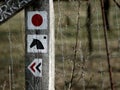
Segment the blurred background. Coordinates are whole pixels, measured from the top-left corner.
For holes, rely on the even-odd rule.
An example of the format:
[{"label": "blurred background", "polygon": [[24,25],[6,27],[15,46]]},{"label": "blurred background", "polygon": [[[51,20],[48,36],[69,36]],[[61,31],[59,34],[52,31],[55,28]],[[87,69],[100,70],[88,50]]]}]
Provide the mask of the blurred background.
[{"label": "blurred background", "polygon": [[[71,87],[72,89],[73,90],[110,90],[110,84],[108,68],[106,52],[105,42],[104,38],[103,23],[101,7],[100,0],[54,0],[55,20],[55,41],[56,39],[55,46],[55,71],[56,75],[55,80],[55,86],[56,90],[70,90]],[[25,35],[24,10],[22,11],[0,26],[0,82],[0,90],[10,90],[10,87],[13,87],[13,90],[25,90],[25,74],[24,70],[25,64]],[[105,2],[104,3],[105,7],[104,7],[106,18],[106,23],[108,42],[109,51],[112,70],[112,74],[113,82],[115,90],[120,90],[120,9],[118,5],[113,1],[115,0],[104,0]],[[120,4],[120,0],[116,0],[117,3]],[[11,75],[11,70],[13,70],[12,74]],[[12,77],[12,82],[11,80]]]}]

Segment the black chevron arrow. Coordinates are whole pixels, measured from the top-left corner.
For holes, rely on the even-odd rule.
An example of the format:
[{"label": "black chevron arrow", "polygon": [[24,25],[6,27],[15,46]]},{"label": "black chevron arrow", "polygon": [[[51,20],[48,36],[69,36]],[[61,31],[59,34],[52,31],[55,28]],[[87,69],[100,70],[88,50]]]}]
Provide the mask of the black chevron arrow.
[{"label": "black chevron arrow", "polygon": [[40,72],[42,71],[38,68],[42,65],[41,64],[40,62],[36,67],[36,69]]}]

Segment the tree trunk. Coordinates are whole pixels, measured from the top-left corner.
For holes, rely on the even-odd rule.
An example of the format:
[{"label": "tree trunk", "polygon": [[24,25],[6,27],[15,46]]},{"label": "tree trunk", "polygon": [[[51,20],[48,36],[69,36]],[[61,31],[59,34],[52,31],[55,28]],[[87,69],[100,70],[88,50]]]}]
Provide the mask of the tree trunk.
[{"label": "tree trunk", "polygon": [[90,54],[93,50],[93,46],[92,37],[91,24],[92,23],[91,18],[91,4],[89,0],[87,4],[88,5],[87,10],[87,17],[86,24],[88,36],[88,47]]},{"label": "tree trunk", "polygon": [[110,0],[104,0],[104,9],[106,24],[105,22],[107,30],[108,31],[110,31],[109,18],[109,14],[110,4]]}]

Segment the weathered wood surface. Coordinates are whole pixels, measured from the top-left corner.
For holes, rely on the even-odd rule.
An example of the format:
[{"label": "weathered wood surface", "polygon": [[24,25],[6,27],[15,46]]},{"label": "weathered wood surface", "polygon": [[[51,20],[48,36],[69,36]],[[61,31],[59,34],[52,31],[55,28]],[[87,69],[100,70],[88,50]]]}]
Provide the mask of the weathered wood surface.
[{"label": "weathered wood surface", "polygon": [[24,8],[25,6],[29,5],[30,2],[34,0],[7,0],[4,2],[5,3],[1,5],[0,8],[0,24],[1,24],[7,20],[11,17],[15,15],[16,13],[17,15],[17,11],[18,12]]},{"label": "weathered wood surface", "polygon": [[[25,75],[26,80],[25,78],[26,86],[26,90],[54,90],[54,75],[55,69],[54,64],[55,66],[54,57],[54,18],[53,1],[51,0],[35,0],[37,1],[33,3],[27,7],[26,6],[25,12],[25,16],[26,18],[28,14],[27,12],[34,11],[45,11],[47,12],[47,16],[48,20],[47,19],[48,28],[43,30],[36,29],[30,30],[28,30],[27,21],[27,17],[26,19],[26,54],[25,73],[26,77]],[[47,35],[48,37],[48,41],[47,43],[48,47],[47,51],[49,52],[45,53],[28,53],[27,46],[28,46],[27,43],[27,35]],[[42,77],[35,77],[28,69],[28,67],[30,64],[35,58],[41,58],[42,60]]]},{"label": "weathered wood surface", "polygon": [[[25,49],[26,47],[25,53],[26,51],[25,58],[26,56],[25,65],[25,78],[26,90],[53,90],[55,89],[54,86],[55,81],[54,80],[55,65],[54,58],[54,39],[54,15],[53,4],[53,0],[37,0],[32,3],[29,3],[33,1],[34,0],[6,0],[6,2],[0,6],[0,24],[1,24],[7,20],[11,17],[13,16],[22,9],[26,6],[28,5],[25,10],[25,22],[26,26],[25,35]],[[29,11],[46,11],[47,13],[47,22],[48,26],[47,29],[43,30],[28,30],[27,21],[27,16]],[[31,52],[33,53],[28,52],[28,47],[27,43],[28,41],[27,36],[29,35],[37,35],[35,36],[42,35],[47,35],[48,38],[47,43],[47,53],[43,53],[39,52],[37,53]],[[30,71],[28,68],[28,67],[36,58],[38,59],[42,59],[42,77],[37,77],[32,73]],[[38,66],[37,68],[39,69]]]}]

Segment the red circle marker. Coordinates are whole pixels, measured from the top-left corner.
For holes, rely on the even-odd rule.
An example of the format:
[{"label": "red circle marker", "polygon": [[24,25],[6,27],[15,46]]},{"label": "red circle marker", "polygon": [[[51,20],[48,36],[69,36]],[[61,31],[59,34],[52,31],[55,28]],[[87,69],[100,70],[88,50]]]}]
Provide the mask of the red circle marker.
[{"label": "red circle marker", "polygon": [[41,15],[39,14],[35,14],[34,16],[33,14],[32,20],[32,24],[35,26],[39,26],[43,23],[43,19]]}]

